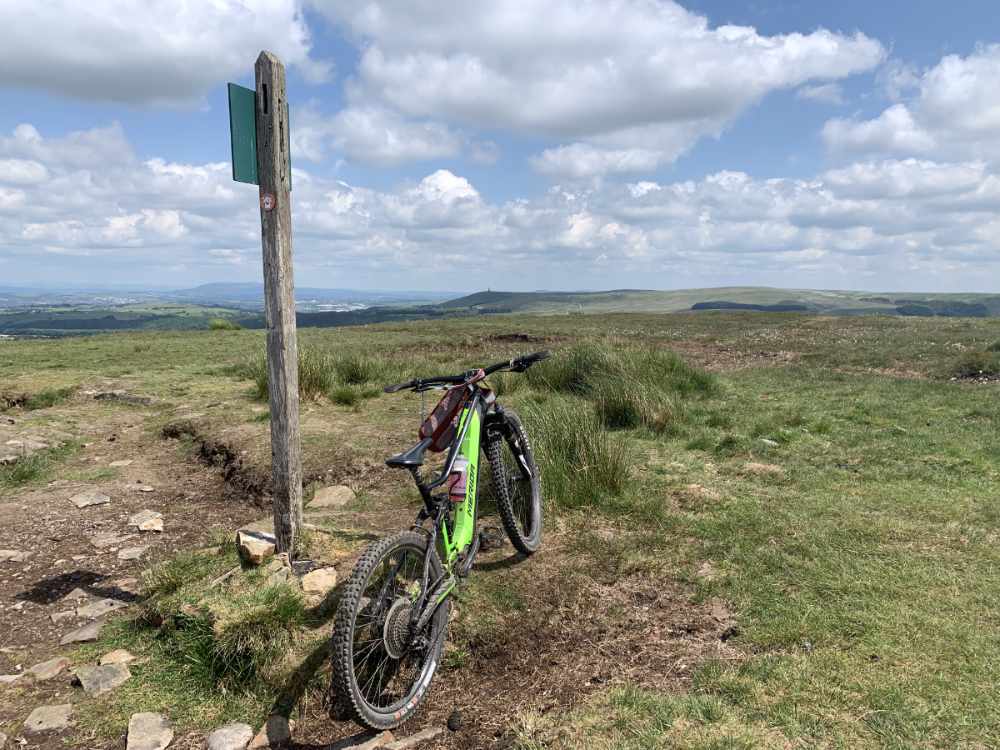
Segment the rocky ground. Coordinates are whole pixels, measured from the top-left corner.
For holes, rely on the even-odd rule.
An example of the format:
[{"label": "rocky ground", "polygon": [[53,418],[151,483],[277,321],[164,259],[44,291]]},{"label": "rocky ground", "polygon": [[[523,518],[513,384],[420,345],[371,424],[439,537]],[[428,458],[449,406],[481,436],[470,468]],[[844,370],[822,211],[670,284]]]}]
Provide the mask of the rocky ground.
[{"label": "rocky ground", "polygon": [[27,748],[67,747],[62,731],[73,725],[73,704],[91,693],[107,690],[128,666],[112,665],[86,679],[83,664],[73,668],[67,656],[78,643],[94,640],[107,616],[128,606],[136,598],[140,573],[153,562],[181,550],[209,543],[213,528],[227,531],[260,514],[259,509],[226,501],[222,478],[211,468],[194,463],[154,434],[149,423],[157,413],[143,404],[110,405],[83,393],[54,420],[50,410],[5,415],[0,443],[22,458],[33,451],[73,443],[77,449],[58,469],[55,477],[44,486],[18,491],[0,489],[0,525],[3,529],[0,556],[0,673],[5,684],[0,719],[9,744]]},{"label": "rocky ground", "polygon": [[[534,614],[501,645],[482,643],[472,655],[473,667],[438,680],[432,697],[413,724],[393,734],[371,736],[349,721],[332,721],[321,701],[307,696],[294,708],[291,730],[279,716],[261,728],[237,722],[212,732],[174,730],[168,706],[132,715],[127,733],[115,741],[76,721],[82,705],[117,690],[147,656],[114,650],[83,663],[75,651],[80,644],[96,641],[107,619],[122,615],[139,599],[141,572],[179,551],[205,547],[243,526],[267,532],[266,510],[257,498],[233,493],[241,478],[202,460],[196,447],[163,438],[162,424],[199,416],[188,409],[121,395],[101,399],[101,388],[83,388],[64,404],[39,411],[8,410],[3,417],[1,444],[21,461],[35,452],[66,447],[67,452],[45,484],[2,490],[0,558],[0,692],[0,748],[172,748],[265,746],[289,740],[298,748],[453,747],[505,746],[512,741],[511,720],[525,704],[554,712],[603,685],[617,672],[645,673],[651,663],[659,667],[655,682],[684,685],[690,666],[727,626],[728,615],[691,608],[684,593],[645,586],[591,587],[588,613],[558,624],[546,613],[564,603],[564,593],[544,584],[546,565],[558,565],[558,535],[553,527],[547,552],[531,560],[540,582],[534,594]],[[307,594],[319,595],[347,573],[365,538],[361,534],[350,552],[331,557],[331,567],[308,573],[300,584]],[[352,514],[352,525],[363,525],[372,533],[405,526],[397,507]],[[318,491],[307,520],[319,522],[354,496],[346,487]],[[503,571],[518,561],[507,546],[485,554],[477,569]],[[611,628],[602,615],[611,606],[638,603],[635,614]],[[677,644],[669,649],[653,648],[649,633]]]}]

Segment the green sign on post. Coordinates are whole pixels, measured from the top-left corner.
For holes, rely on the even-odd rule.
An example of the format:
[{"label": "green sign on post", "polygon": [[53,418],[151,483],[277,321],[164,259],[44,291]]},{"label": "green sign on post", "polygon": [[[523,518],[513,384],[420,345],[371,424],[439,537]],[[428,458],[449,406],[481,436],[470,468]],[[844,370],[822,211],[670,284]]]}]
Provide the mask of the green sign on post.
[{"label": "green sign on post", "polygon": [[[253,184],[259,184],[258,175],[256,129],[256,91],[234,84],[229,82],[228,92],[231,138],[232,172],[234,181],[238,181]],[[288,153],[290,137],[289,111],[286,101],[284,111],[284,150]],[[289,157],[287,178],[290,190],[291,184],[290,159]]]},{"label": "green sign on post", "polygon": [[258,185],[257,141],[256,136],[256,91],[229,82],[228,88],[233,180]]}]

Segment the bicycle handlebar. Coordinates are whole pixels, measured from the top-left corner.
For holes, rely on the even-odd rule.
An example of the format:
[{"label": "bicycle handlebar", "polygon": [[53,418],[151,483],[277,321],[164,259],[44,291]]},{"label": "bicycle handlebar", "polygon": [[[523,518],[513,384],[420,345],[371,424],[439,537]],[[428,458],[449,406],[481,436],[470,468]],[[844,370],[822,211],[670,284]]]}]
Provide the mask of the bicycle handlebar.
[{"label": "bicycle handlebar", "polygon": [[448,375],[419,379],[413,379],[403,383],[388,385],[384,387],[384,393],[393,393],[406,389],[418,389],[440,385],[464,383],[481,370],[487,375],[503,370],[509,370],[513,372],[523,372],[534,364],[551,356],[550,351],[539,351],[482,368],[475,368],[460,375]]}]

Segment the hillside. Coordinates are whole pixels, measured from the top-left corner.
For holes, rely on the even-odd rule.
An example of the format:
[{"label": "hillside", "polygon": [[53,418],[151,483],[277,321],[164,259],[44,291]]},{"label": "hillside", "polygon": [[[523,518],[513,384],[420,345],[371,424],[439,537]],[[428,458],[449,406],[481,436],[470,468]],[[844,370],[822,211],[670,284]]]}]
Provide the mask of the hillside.
[{"label": "hillside", "polygon": [[980,317],[1000,316],[1000,294],[885,293],[827,290],[806,290],[759,287],[724,287],[665,291],[645,290],[620,290],[589,292],[516,292],[486,291],[447,301],[440,306],[452,310],[468,309],[484,313],[509,312],[544,314],[615,312],[673,312],[710,309],[732,309],[736,306],[773,312],[799,311],[836,315],[878,314],[941,315]]}]

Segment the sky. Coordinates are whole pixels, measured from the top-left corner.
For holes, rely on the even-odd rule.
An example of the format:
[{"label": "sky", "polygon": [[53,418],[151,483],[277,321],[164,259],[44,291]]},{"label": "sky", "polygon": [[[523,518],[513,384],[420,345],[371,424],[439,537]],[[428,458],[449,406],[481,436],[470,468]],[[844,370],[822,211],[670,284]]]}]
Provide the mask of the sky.
[{"label": "sky", "polygon": [[912,0],[905,4],[800,0],[285,0],[113,0],[24,2],[0,0],[0,70],[0,285],[188,287],[203,283],[262,279],[257,187],[232,181],[226,82],[253,87],[253,63],[262,48],[275,53],[287,64],[293,174],[293,233],[296,281],[300,286],[408,290],[683,288],[741,285],[889,291],[1000,291],[1000,26],[994,0]]}]

